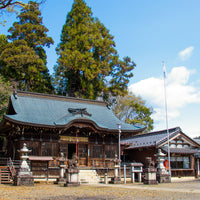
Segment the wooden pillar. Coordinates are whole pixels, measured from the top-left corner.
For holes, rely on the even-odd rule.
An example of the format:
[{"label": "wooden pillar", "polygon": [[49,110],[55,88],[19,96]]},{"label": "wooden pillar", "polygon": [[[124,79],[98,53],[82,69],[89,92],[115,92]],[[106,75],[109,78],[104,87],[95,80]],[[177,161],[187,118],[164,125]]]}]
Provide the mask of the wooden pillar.
[{"label": "wooden pillar", "polygon": [[76,156],[78,156],[78,137],[79,129],[77,129],[76,132]]},{"label": "wooden pillar", "polygon": [[91,147],[88,141],[88,147],[87,160],[87,166],[89,166],[90,162],[90,157],[91,151]]},{"label": "wooden pillar", "polygon": [[47,161],[47,180],[48,182],[49,174],[49,161]]}]

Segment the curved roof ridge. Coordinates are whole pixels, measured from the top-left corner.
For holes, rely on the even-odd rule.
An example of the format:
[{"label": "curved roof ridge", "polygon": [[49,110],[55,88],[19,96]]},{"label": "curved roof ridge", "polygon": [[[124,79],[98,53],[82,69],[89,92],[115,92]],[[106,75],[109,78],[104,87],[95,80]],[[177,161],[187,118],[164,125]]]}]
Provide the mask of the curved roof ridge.
[{"label": "curved roof ridge", "polygon": [[13,95],[15,96],[19,94],[21,96],[33,97],[44,98],[54,99],[67,100],[84,102],[88,103],[91,102],[89,103],[94,103],[98,104],[107,105],[107,103],[103,101],[96,100],[86,99],[74,97],[63,96],[59,95],[51,94],[42,93],[38,93],[26,91],[15,91]]}]

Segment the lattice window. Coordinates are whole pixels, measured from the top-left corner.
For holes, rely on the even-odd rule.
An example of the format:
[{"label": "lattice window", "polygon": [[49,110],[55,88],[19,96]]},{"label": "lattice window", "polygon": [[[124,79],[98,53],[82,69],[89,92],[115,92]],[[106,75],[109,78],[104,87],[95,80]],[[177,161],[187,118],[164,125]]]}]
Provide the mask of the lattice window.
[{"label": "lattice window", "polygon": [[118,154],[118,150],[116,145],[105,145],[105,158],[114,158],[116,153],[117,154]]},{"label": "lattice window", "polygon": [[86,158],[87,156],[87,152],[88,150],[87,145],[83,144],[79,144],[78,147],[78,156],[81,158]]},{"label": "lattice window", "polygon": [[28,154],[30,155],[37,156],[39,156],[39,142],[32,142],[26,141],[27,147],[30,151],[31,150],[32,151]]},{"label": "lattice window", "polygon": [[103,150],[101,145],[94,145],[93,147],[92,145],[91,153],[91,157],[96,158],[102,158],[102,155],[103,151],[101,150]]},{"label": "lattice window", "polygon": [[64,157],[67,157],[68,153],[68,144],[66,143],[60,143],[60,152],[64,153]]},{"label": "lattice window", "polygon": [[189,169],[190,167],[190,161],[189,157],[171,157],[171,168],[174,169]]},{"label": "lattice window", "polygon": [[42,156],[57,156],[58,152],[58,147],[57,143],[53,143],[43,142],[42,145]]}]

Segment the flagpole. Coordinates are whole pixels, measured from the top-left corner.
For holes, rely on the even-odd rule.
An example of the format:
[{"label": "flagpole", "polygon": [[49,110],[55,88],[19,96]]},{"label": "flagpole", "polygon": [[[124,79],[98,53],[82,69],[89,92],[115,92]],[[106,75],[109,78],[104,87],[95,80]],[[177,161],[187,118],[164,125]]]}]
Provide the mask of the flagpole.
[{"label": "flagpole", "polygon": [[169,133],[168,124],[168,120],[167,105],[167,101],[166,86],[166,80],[165,82],[166,74],[166,70],[164,61],[163,60],[163,64],[164,80],[164,91],[165,101],[165,105],[166,121],[167,136],[168,142],[168,161],[169,169],[170,181],[171,183],[171,167],[170,156],[170,152],[169,137]]}]

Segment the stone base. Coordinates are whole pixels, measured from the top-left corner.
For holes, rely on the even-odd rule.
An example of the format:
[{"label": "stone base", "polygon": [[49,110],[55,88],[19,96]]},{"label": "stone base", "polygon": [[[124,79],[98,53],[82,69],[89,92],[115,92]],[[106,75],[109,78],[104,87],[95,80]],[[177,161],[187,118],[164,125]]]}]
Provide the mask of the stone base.
[{"label": "stone base", "polygon": [[20,175],[18,175],[14,177],[14,185],[17,186],[34,186],[34,180],[33,176],[23,175],[18,176]]},{"label": "stone base", "polygon": [[64,185],[66,182],[66,178],[57,178],[57,180],[53,183],[55,184]]},{"label": "stone base", "polygon": [[159,183],[170,183],[171,182],[170,177],[170,175],[168,174],[158,174],[157,173],[156,178]]},{"label": "stone base", "polygon": [[110,179],[112,180],[108,183],[115,184],[122,184],[123,183],[119,177],[115,178],[115,177]]},{"label": "stone base", "polygon": [[153,185],[154,184],[158,184],[158,181],[156,180],[144,180],[144,184],[148,184]]},{"label": "stone base", "polygon": [[64,184],[64,187],[73,187],[80,186],[80,182],[68,182]]},{"label": "stone base", "polygon": [[79,171],[76,167],[75,169],[71,168],[73,169],[67,169],[66,171],[67,175],[67,179],[65,180],[67,180],[64,185],[65,187],[69,187],[78,186],[80,185],[79,178]]}]

